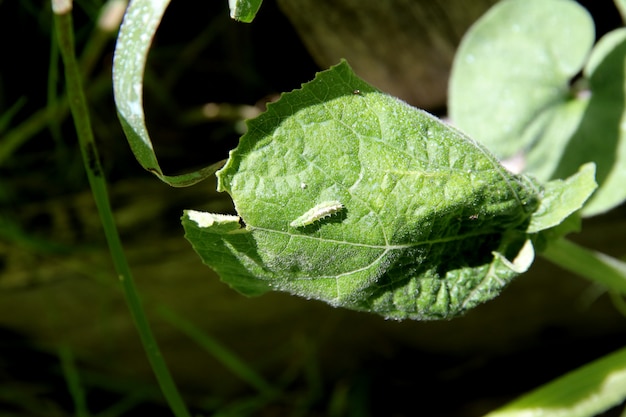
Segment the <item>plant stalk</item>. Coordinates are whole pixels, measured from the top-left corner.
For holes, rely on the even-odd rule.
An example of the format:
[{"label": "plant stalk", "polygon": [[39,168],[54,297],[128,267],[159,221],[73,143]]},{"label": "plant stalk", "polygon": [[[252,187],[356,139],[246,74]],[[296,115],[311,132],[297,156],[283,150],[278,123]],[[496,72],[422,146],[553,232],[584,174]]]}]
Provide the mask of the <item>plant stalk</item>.
[{"label": "plant stalk", "polygon": [[55,28],[64,66],[67,94],[74,122],[88,179],[95,201],[115,268],[121,282],[126,301],[147,356],[165,398],[176,417],[189,417],[190,415],[174,382],[153,335],[133,279],[116,226],[109,200],[106,182],[95,142],[84,92],[82,85],[81,72],[75,56],[72,15],[71,14],[72,4],[70,0],[52,0]]},{"label": "plant stalk", "polygon": [[562,268],[600,284],[623,295],[626,295],[626,263],[602,253],[587,249],[563,238],[550,242],[547,247],[541,254],[545,258],[558,265]]},{"label": "plant stalk", "polygon": [[74,403],[74,411],[76,417],[89,417],[90,415],[87,408],[85,393],[80,381],[80,377],[75,363],[74,356],[70,348],[66,346],[63,346],[58,349],[58,355],[61,361],[62,371],[66,381],[69,391]]}]

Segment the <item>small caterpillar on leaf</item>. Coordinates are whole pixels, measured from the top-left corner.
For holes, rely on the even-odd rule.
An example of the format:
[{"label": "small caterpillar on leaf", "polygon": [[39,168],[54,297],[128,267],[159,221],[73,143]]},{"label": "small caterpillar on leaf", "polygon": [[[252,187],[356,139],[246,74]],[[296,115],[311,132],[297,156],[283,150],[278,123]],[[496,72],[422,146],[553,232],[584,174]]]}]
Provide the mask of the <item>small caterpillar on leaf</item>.
[{"label": "small caterpillar on leaf", "polygon": [[306,212],[301,216],[291,222],[290,226],[295,228],[304,227],[311,224],[324,218],[332,215],[340,211],[344,208],[343,204],[338,201],[331,201],[323,202],[314,207]]}]

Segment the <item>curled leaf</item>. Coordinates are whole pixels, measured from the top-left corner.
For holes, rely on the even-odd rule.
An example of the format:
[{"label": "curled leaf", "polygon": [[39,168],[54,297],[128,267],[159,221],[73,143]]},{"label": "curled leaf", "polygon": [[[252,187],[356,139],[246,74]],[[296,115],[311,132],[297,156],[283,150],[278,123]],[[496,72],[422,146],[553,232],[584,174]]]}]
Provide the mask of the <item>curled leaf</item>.
[{"label": "curled leaf", "polygon": [[143,105],[143,78],[149,50],[154,36],[170,0],[134,0],[129,5],[125,14],[116,45],[113,67],[113,78],[114,96],[119,119],[132,151],[137,160],[143,168],[155,175],[164,182],[172,186],[181,187],[192,185],[205,179],[216,171],[223,165],[221,161],[193,172],[177,175],[166,175],[162,170],[155,152],[146,126]]}]

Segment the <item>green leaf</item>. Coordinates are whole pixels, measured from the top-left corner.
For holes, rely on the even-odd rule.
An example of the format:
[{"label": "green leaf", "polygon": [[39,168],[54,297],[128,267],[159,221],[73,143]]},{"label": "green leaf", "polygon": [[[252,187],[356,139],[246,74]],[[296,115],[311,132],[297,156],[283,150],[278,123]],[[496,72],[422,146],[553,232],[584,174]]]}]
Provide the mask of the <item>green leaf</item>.
[{"label": "green leaf", "polygon": [[622,18],[622,21],[626,23],[626,0],[614,0],[614,2],[616,6],[619,11]]},{"label": "green leaf", "polygon": [[581,164],[591,161],[595,162],[597,167],[596,179],[600,187],[583,210],[583,214],[587,216],[603,213],[620,204],[626,199],[626,126],[623,122],[626,118],[626,28],[621,28],[604,36],[595,47],[583,73],[588,80],[591,97],[578,127],[564,151],[561,163],[553,176],[564,177],[574,172]]},{"label": "green leaf", "polygon": [[[581,70],[594,41],[594,24],[587,11],[572,0],[506,0],[496,4],[467,32],[456,54],[450,81],[449,113],[454,123],[471,136],[483,143],[500,158],[508,158],[526,150],[542,138],[543,130],[559,117],[560,107],[565,105],[569,99],[569,83],[571,78]],[[576,117],[569,116],[574,119],[563,128],[568,130],[576,126]],[[560,152],[554,156],[549,152],[543,152],[544,158],[559,158]],[[553,144],[553,150],[562,145],[563,137]],[[552,135],[546,140],[552,141],[554,129]],[[543,144],[544,150],[551,146]],[[578,118],[583,113],[578,109]]]},{"label": "green leaf", "polygon": [[215,270],[225,282],[246,295],[257,295],[269,290],[279,290],[357,310],[375,312],[389,318],[436,319],[453,317],[497,295],[511,279],[528,268],[533,259],[533,249],[525,234],[531,215],[539,205],[537,185],[528,178],[508,173],[485,148],[430,115],[378,91],[357,77],[344,61],[269,106],[267,112],[248,123],[248,130],[218,175],[218,190],[230,193],[239,217],[186,211],[183,220],[186,236],[205,263]]},{"label": "green leaf", "polygon": [[591,52],[583,73],[584,77],[570,88],[571,78],[580,71],[590,51],[594,37],[593,22],[584,8],[569,0],[507,0],[499,3],[474,25],[463,41],[455,58],[450,85],[450,116],[460,128],[481,141],[501,159],[523,155],[526,163],[525,171],[544,181],[554,178],[565,178],[575,173],[582,164],[593,161],[597,167],[596,178],[600,187],[581,212],[586,216],[603,213],[622,203],[626,198],[626,130],[622,121],[626,116],[625,99],[626,79],[626,28],[619,29],[604,36]]},{"label": "green leaf", "polygon": [[229,0],[230,14],[231,18],[242,22],[249,23],[253,20],[261,6],[263,0]]},{"label": "green leaf", "polygon": [[[577,130],[580,124],[588,104],[588,100],[584,99],[567,101],[556,107],[540,115],[539,119],[544,119],[545,123],[536,122],[532,125],[537,131],[529,130],[526,136],[534,136],[539,139],[525,153],[526,164],[524,171],[531,173],[541,180],[547,181],[555,177],[562,178],[554,173],[564,160],[563,156],[570,140]],[[574,171],[570,171],[562,177],[570,175]],[[577,165],[574,170],[581,166]]]},{"label": "green leaf", "polygon": [[595,180],[595,166],[592,162],[580,167],[578,173],[565,180],[553,180],[544,185],[543,193],[540,206],[532,216],[531,222],[527,231],[529,233],[536,233],[543,230],[557,226],[573,213],[581,208],[597,187]]},{"label": "green leaf", "polygon": [[626,397],[626,349],[622,349],[614,353],[606,356],[567,374],[508,404],[502,408],[488,414],[484,417],[526,417],[530,416],[553,417],[588,417],[595,416],[610,408],[623,402]]},{"label": "green leaf", "polygon": [[143,106],[143,77],[148,53],[152,40],[170,0],[133,0],[127,8],[119,34],[116,46],[113,65],[113,77],[114,97],[119,118],[123,129],[132,150],[139,163],[147,170],[155,174],[158,178],[172,186],[187,186],[198,182],[211,175],[222,166],[223,161],[191,173],[174,176],[169,176],[164,174],[159,164],[146,127]]}]

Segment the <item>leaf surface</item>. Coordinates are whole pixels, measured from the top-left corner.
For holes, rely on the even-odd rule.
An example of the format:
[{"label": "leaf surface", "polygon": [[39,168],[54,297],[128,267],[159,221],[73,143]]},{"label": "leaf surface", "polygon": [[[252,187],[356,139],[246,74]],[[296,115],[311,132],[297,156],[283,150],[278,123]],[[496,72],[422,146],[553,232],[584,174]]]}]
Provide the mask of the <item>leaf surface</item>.
[{"label": "leaf surface", "polygon": [[430,115],[378,91],[359,79],[344,61],[269,106],[267,112],[249,122],[248,130],[218,175],[218,190],[230,193],[239,216],[233,216],[187,211],[183,218],[186,235],[203,260],[231,286],[244,294],[257,295],[270,290],[279,290],[357,310],[375,312],[389,318],[436,319],[453,317],[497,295],[511,279],[528,268],[534,254],[525,232],[532,214],[538,208],[540,188],[531,179],[509,173],[479,144]]},{"label": "leaf surface", "polygon": [[[468,134],[485,145],[500,158],[508,158],[531,147],[551,125],[554,136],[555,128],[554,123],[564,123],[560,114],[570,97],[569,85],[571,78],[581,70],[594,42],[594,24],[587,11],[572,0],[506,0],[498,3],[474,24],[466,34],[456,54],[450,81],[449,111],[452,121]],[[585,108],[580,106],[568,109],[567,123],[559,128],[567,131],[575,128]],[[563,142],[561,133],[558,140],[549,139],[551,149],[557,150],[556,159],[562,153],[558,151]],[[554,157],[544,152],[543,158]]]},{"label": "leaf surface", "polygon": [[583,214],[589,216],[603,213],[620,204],[626,199],[626,125],[626,53],[626,28],[619,28],[606,35],[596,44],[583,73],[588,80],[591,96],[581,121],[563,153],[563,157],[553,177],[564,177],[574,172],[581,164],[592,161],[597,165],[596,179],[600,187],[583,210]]},{"label": "leaf surface", "polygon": [[[600,214],[620,205],[626,198],[626,129],[623,121],[626,117],[626,29],[621,28],[607,34],[592,48],[594,37],[593,21],[585,9],[573,0],[505,0],[497,4],[468,31],[456,54],[451,77],[449,109],[453,122],[471,136],[483,143],[501,159],[522,155],[525,162],[524,171],[544,181],[572,176],[583,163],[595,162],[598,189],[582,210],[584,216]],[[583,77],[572,81],[583,69]]]},{"label": "leaf surface", "polygon": [[534,233],[558,226],[568,217],[581,208],[598,186],[595,181],[595,166],[592,162],[580,167],[578,172],[565,180],[553,180],[544,185],[542,200],[540,206],[533,215],[531,222],[527,230],[528,233]]}]

